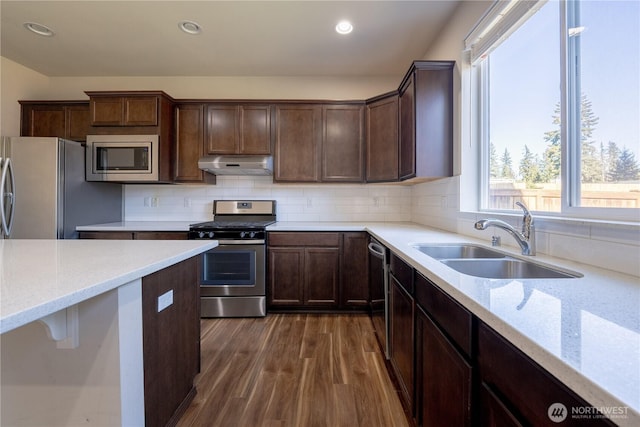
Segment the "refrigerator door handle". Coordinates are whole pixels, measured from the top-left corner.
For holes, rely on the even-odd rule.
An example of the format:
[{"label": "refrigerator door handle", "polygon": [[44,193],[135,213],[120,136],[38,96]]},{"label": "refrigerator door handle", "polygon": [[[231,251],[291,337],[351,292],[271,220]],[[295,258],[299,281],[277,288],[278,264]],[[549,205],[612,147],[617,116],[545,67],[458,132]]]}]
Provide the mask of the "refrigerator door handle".
[{"label": "refrigerator door handle", "polygon": [[[15,183],[13,171],[10,158],[5,158],[2,167],[0,178],[0,215],[2,231],[6,237],[9,237],[12,229],[15,205],[14,201],[15,197]],[[7,176],[9,177],[8,186],[7,185]]]}]

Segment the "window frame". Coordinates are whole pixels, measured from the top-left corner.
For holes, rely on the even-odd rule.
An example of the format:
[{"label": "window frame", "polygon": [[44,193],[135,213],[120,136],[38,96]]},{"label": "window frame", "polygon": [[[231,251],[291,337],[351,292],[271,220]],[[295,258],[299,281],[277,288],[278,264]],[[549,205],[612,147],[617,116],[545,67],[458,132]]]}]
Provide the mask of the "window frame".
[{"label": "window frame", "polygon": [[[579,19],[579,0],[563,0],[552,3],[560,8],[560,74],[560,120],[564,125],[560,127],[561,143],[561,212],[535,211],[536,215],[550,218],[585,219],[618,221],[640,223],[640,208],[601,208],[580,206],[581,195],[580,96],[580,73],[575,59],[579,53],[580,37],[568,37],[568,31]],[[471,97],[476,99],[470,110],[475,125],[471,135],[478,143],[479,169],[479,186],[478,211],[496,213],[512,213],[518,209],[508,210],[491,209],[488,207],[490,174],[489,155],[490,128],[489,117],[489,72],[490,62],[484,59],[538,10],[546,4],[547,0],[521,2],[512,0],[496,2],[485,14],[465,39],[465,47],[470,66],[470,83]]]}]

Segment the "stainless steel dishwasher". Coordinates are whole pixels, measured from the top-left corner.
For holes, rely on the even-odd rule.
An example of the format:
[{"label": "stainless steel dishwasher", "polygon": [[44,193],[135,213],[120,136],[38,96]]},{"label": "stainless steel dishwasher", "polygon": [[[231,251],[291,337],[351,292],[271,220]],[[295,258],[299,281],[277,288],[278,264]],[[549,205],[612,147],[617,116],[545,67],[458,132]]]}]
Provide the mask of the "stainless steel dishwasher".
[{"label": "stainless steel dishwasher", "polygon": [[389,333],[389,284],[388,279],[389,263],[389,252],[387,248],[375,239],[371,237],[368,247],[369,251],[369,272],[371,303],[371,316],[375,331],[384,353],[386,359],[390,358],[389,346],[390,340]]}]

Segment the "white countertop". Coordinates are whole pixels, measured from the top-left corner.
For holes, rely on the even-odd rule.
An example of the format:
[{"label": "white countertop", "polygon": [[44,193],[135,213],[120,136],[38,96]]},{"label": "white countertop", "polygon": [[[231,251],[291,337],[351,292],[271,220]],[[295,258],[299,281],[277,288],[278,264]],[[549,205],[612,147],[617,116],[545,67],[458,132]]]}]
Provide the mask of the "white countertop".
[{"label": "white countertop", "polygon": [[[585,277],[570,279],[553,279],[501,280],[480,278],[461,274],[412,247],[412,243],[439,243],[470,242],[488,246],[487,242],[458,234],[436,230],[410,223],[306,222],[278,222],[268,227],[268,231],[367,231],[412,266],[555,376],[593,406],[601,408],[628,407],[626,417],[611,419],[621,426],[640,426],[640,278],[543,255],[527,258],[533,261],[579,272]],[[131,230],[150,230],[183,231],[189,228],[161,229],[150,223],[116,223]],[[500,250],[521,258],[518,250],[503,246]],[[102,225],[105,231],[116,230]],[[92,226],[86,226],[87,230],[98,230]],[[166,221],[157,225],[167,226]]]},{"label": "white countertop", "polygon": [[0,333],[6,332],[83,301],[201,253],[216,246],[217,241],[101,240],[0,240]]}]

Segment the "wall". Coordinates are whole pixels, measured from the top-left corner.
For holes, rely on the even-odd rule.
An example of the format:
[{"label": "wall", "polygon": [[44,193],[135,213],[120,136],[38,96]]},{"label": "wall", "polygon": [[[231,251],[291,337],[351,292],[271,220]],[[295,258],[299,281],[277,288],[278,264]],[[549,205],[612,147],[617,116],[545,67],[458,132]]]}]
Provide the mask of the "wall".
[{"label": "wall", "polygon": [[[470,132],[469,112],[471,101],[468,96],[469,68],[463,57],[463,40],[492,2],[464,2],[458,7],[446,28],[428,50],[424,58],[432,60],[455,58],[457,63],[455,92],[455,129],[454,140],[457,172],[461,175],[451,178],[412,186],[412,221],[437,228],[467,235],[489,241],[494,234],[500,236],[504,245],[517,246],[514,239],[503,230],[476,231],[472,225],[479,219],[486,218],[487,214],[477,212],[479,190],[478,179],[478,147]],[[640,227],[636,224],[549,218],[535,218],[537,252],[634,275],[640,277]],[[521,215],[495,215],[490,216],[500,218],[519,228]]]}]

